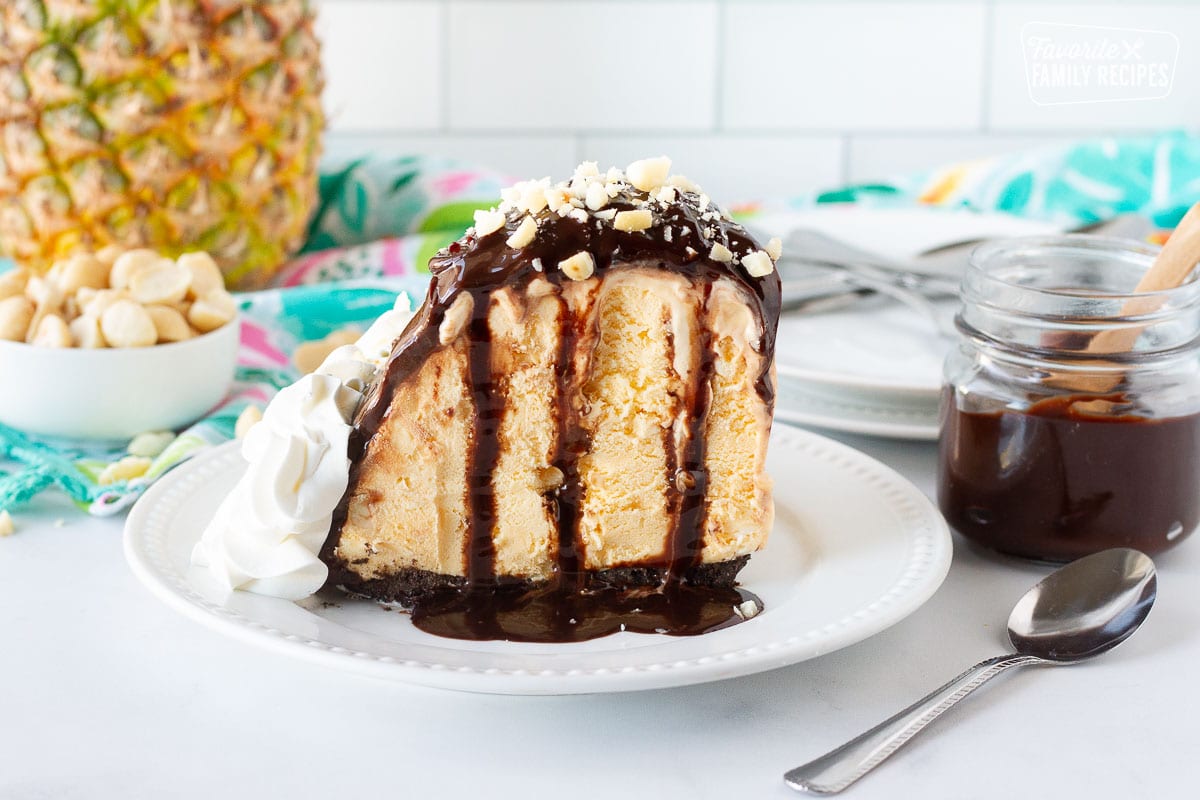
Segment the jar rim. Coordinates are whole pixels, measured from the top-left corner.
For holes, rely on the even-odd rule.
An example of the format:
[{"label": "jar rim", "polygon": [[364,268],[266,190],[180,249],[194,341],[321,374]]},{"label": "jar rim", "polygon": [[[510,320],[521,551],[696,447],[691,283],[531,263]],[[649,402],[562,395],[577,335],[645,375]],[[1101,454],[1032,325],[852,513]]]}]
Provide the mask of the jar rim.
[{"label": "jar rim", "polygon": [[998,256],[1007,252],[1034,249],[1073,251],[1088,253],[1110,253],[1119,258],[1121,254],[1147,260],[1147,269],[1162,247],[1138,240],[1088,234],[1051,234],[990,240],[973,249],[968,258],[966,284],[972,275],[977,279],[1035,295],[1078,299],[1090,297],[1107,300],[1160,298],[1175,305],[1189,305],[1200,300],[1200,271],[1194,269],[1179,286],[1147,292],[1123,292],[1088,289],[1059,289],[1034,286],[995,274],[986,266]]}]

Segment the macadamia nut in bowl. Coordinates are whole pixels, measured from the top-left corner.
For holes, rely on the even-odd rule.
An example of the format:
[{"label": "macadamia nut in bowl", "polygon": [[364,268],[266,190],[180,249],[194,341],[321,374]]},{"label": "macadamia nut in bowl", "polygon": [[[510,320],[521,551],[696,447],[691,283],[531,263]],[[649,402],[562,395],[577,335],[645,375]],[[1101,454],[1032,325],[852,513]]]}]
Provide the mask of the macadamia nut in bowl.
[{"label": "macadamia nut in bowl", "polygon": [[0,273],[0,422],[37,435],[94,440],[122,440],[147,430],[178,428],[196,420],[221,401],[232,383],[239,344],[239,327],[234,299],[225,291],[215,264],[205,253],[190,253],[174,261],[146,249],[121,253],[79,254],[56,264],[43,276],[18,269]]}]

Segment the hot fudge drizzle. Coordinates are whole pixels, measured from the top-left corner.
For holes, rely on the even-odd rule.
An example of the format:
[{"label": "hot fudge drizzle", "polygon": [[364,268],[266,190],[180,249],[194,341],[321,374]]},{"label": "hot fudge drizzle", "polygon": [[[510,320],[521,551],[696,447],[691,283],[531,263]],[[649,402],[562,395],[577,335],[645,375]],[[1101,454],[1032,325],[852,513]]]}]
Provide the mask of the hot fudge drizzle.
[{"label": "hot fudge drizzle", "polygon": [[[723,277],[740,285],[751,302],[758,328],[763,367],[754,382],[769,410],[774,400],[771,366],[781,297],[778,273],[752,278],[742,266],[708,258],[711,246],[718,243],[737,254],[759,249],[740,226],[722,216],[714,220],[694,195],[686,195],[657,212],[658,222],[647,230],[629,231],[546,213],[534,242],[516,250],[505,245],[521,218],[512,214],[498,231],[453,243],[430,261],[433,278],[423,307],[396,342],[390,359],[358,411],[350,444],[350,485],[336,513],[322,557],[331,567],[331,582],[348,577],[334,552],[364,454],[383,423],[394,388],[415,372],[439,346],[439,329],[447,311],[463,293],[471,295],[471,317],[465,329],[475,421],[468,459],[466,581],[418,596],[411,611],[414,624],[431,633],[465,639],[505,639],[523,641],[579,641],[623,630],[691,636],[740,622],[736,606],[757,597],[739,588],[707,585],[715,574],[741,565],[700,565],[708,476],[705,467],[706,426],[712,398],[712,333],[702,326],[698,375],[683,400],[687,431],[678,465],[673,443],[668,447],[667,504],[673,515],[664,563],[587,574],[580,531],[582,492],[577,463],[589,440],[580,422],[581,385],[587,375],[578,374],[572,352],[584,324],[596,324],[594,315],[572,313],[562,288],[569,279],[554,265],[579,252],[591,253],[597,275],[645,261],[685,276],[700,290],[699,313],[707,307],[714,281]],[[492,535],[497,511],[491,477],[500,456],[499,428],[505,412],[505,392],[493,385],[492,346],[488,317],[492,292],[506,285],[523,285],[540,276],[555,285],[560,303],[559,349],[556,363],[558,428],[552,465],[563,473],[562,485],[548,494],[547,503],[558,530],[555,579],[541,587],[496,576]],[[636,197],[613,201],[614,212],[636,208]]]}]

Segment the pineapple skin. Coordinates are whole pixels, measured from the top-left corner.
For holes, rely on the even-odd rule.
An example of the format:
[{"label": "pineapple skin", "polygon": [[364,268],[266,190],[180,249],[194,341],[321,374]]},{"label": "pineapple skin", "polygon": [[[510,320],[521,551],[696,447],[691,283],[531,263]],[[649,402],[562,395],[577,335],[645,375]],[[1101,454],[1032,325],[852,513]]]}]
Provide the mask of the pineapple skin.
[{"label": "pineapple skin", "polygon": [[317,171],[324,121],[320,101],[323,80],[310,0],[3,0],[0,4],[0,250],[24,266],[42,270],[72,252],[107,247],[151,247],[172,256],[198,249],[212,253],[231,288],[258,289],[303,244],[308,220],[317,202]]}]

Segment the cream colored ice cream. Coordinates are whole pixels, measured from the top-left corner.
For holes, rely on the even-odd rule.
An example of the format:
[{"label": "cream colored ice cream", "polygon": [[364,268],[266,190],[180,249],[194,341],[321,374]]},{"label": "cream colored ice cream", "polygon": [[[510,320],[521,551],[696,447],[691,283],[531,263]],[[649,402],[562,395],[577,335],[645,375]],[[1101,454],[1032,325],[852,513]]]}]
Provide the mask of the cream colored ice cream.
[{"label": "cream colored ice cream", "polygon": [[450,585],[511,579],[544,582],[575,573],[610,574],[637,568],[688,579],[705,565],[725,565],[729,583],[747,555],[763,547],[772,523],[771,480],[764,470],[774,393],[773,351],[780,283],[772,268],[777,242],[761,248],[688,180],[669,177],[669,161],[655,159],[603,174],[586,163],[565,183],[527,182],[507,191],[501,208],[477,216],[477,228],[434,259],[431,291],[354,420],[350,482],[321,557],[332,567],[334,581],[362,595],[404,600],[446,579]]},{"label": "cream colored ice cream", "polygon": [[[685,278],[643,263],[619,272],[565,286],[568,307],[591,338],[576,343],[575,352],[586,358],[582,426],[590,439],[589,452],[579,460],[579,474],[583,487],[582,535],[586,569],[597,570],[646,562],[665,563],[671,514],[669,508],[668,447],[676,451],[687,436],[688,422],[681,399],[701,360],[697,326],[711,329],[715,343],[714,394],[705,430],[709,479],[702,562],[724,562],[761,548],[772,525],[772,502],[764,461],[772,411],[755,390],[754,379],[763,370],[760,337],[742,291],[730,281],[717,282],[707,308],[697,313],[695,292]],[[365,579],[382,578],[406,567],[465,577],[468,516],[463,508],[474,412],[466,387],[465,333],[461,332],[398,388],[391,405],[406,412],[390,414],[368,449],[352,495],[336,553]],[[553,462],[557,430],[554,376],[562,307],[549,281],[537,277],[522,291],[507,287],[494,295],[488,318],[494,359],[513,402],[506,403],[499,436],[504,443],[493,480],[497,499],[495,571],[502,575],[549,579],[555,564],[557,525],[545,498],[564,478]]]}]

